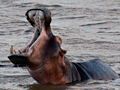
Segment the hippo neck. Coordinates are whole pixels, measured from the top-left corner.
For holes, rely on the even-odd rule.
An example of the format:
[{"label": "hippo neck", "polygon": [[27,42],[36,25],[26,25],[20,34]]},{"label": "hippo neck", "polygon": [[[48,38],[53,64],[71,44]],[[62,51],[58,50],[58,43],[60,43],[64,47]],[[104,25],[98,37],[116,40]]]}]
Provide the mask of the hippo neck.
[{"label": "hippo neck", "polygon": [[[37,58],[40,58],[41,59],[41,56],[40,55],[44,55],[43,52],[48,51],[49,50],[43,49],[47,47],[49,47],[48,43],[49,44],[48,42],[53,39],[52,39],[54,35],[52,34],[52,32],[51,32],[51,28],[49,27],[49,28],[47,28],[47,30],[45,28],[42,29],[40,34],[36,41],[32,44],[32,46],[30,47],[30,55],[29,55],[29,58],[30,58],[30,63],[31,61],[38,60]],[[40,57],[38,57],[39,55]],[[45,45],[48,45],[48,46]],[[36,61],[37,62],[37,61]],[[39,62],[39,61],[38,61]],[[40,63],[41,63],[41,62]]]},{"label": "hippo neck", "polygon": [[[38,28],[36,28],[38,32],[39,35],[35,42],[34,42],[30,48],[33,49],[35,45],[36,46],[38,44],[42,44],[43,41],[44,43],[44,40],[50,39],[53,35],[51,31],[51,27],[48,27],[47,29],[44,27],[42,27],[42,30],[38,30]],[[40,45],[38,45],[38,46],[39,46]]]},{"label": "hippo neck", "polygon": [[[41,34],[40,34],[39,38],[44,38],[42,37],[47,38],[45,39],[49,38],[49,39],[53,37],[53,34],[51,30],[51,27],[47,27],[47,28],[48,29],[44,28],[41,30]],[[45,36],[46,37],[44,37],[44,36]]]}]

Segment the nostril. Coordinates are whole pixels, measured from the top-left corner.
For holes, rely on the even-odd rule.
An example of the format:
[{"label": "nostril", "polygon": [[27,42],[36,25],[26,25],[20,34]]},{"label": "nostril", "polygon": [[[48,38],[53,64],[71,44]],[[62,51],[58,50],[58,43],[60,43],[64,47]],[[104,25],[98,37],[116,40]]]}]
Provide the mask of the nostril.
[{"label": "nostril", "polygon": [[35,14],[32,15],[35,16]]}]

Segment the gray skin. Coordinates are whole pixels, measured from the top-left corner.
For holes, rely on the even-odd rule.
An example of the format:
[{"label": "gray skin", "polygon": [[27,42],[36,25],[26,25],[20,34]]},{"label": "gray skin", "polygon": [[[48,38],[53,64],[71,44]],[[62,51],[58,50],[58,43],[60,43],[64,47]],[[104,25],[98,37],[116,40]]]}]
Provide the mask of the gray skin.
[{"label": "gray skin", "polygon": [[63,84],[70,83],[76,81],[83,81],[91,79],[100,80],[110,80],[115,79],[120,77],[108,66],[98,59],[91,60],[86,62],[74,63],[76,62],[71,62],[65,57],[66,51],[62,49],[61,50],[62,39],[59,37],[58,36],[54,36],[52,32],[51,31],[50,22],[51,24],[51,14],[49,10],[45,8],[42,8],[38,9],[31,9],[26,12],[27,19],[35,29],[35,32],[32,38],[28,44],[17,53],[16,54],[13,50],[13,48],[12,46],[10,50],[10,54],[8,57],[13,64],[26,65],[27,68],[30,74],[38,83],[43,84],[49,84],[47,83],[54,84]]}]

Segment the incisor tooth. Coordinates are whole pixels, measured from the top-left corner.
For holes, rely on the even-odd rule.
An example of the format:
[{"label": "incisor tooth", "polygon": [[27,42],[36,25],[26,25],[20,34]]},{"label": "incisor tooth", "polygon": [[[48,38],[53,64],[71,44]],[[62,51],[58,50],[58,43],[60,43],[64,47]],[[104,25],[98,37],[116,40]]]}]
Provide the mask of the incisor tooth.
[{"label": "incisor tooth", "polygon": [[13,54],[13,46],[11,44],[10,53],[11,54]]},{"label": "incisor tooth", "polygon": [[26,54],[29,50],[29,45],[26,50]]},{"label": "incisor tooth", "polygon": [[21,55],[22,53],[22,51],[18,50]]},{"label": "incisor tooth", "polygon": [[16,50],[12,50],[16,53],[18,52]]}]

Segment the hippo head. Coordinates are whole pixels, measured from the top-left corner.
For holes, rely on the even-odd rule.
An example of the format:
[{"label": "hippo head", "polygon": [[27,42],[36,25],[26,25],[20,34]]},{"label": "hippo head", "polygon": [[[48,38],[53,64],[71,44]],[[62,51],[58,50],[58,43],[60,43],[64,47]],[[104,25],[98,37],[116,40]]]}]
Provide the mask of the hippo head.
[{"label": "hippo head", "polygon": [[27,19],[35,29],[35,32],[32,38],[32,39],[23,49],[19,50],[18,51],[20,52],[16,52],[11,45],[10,54],[8,57],[13,64],[25,65],[29,68],[33,70],[41,67],[45,65],[46,64],[58,65],[62,68],[64,67],[64,63],[62,59],[64,58],[64,53],[65,55],[66,51],[61,49],[61,47],[62,39],[60,37],[56,36],[55,37],[51,31],[50,22],[51,24],[51,13],[48,9],[44,8],[39,8],[41,9],[36,8],[38,9],[31,9],[26,12],[26,15]]}]

